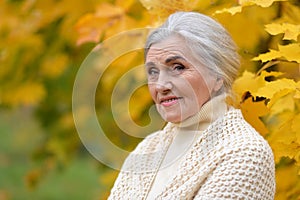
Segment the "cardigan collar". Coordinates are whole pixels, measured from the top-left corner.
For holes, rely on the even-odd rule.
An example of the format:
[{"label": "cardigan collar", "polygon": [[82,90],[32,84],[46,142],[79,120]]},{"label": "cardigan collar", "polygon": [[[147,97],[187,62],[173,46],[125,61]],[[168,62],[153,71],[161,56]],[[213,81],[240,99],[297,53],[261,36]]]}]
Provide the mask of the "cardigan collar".
[{"label": "cardigan collar", "polygon": [[211,123],[221,116],[224,115],[228,108],[226,103],[225,101],[226,97],[225,93],[215,97],[211,99],[202,106],[199,112],[192,116],[179,123],[173,123],[175,127],[186,129],[192,129],[203,130],[207,128]]}]

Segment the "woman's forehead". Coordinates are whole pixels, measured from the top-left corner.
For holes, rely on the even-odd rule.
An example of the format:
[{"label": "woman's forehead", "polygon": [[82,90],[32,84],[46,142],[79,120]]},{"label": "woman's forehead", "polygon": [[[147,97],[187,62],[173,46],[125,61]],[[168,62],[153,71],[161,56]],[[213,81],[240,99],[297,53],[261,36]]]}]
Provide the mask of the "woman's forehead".
[{"label": "woman's forehead", "polygon": [[146,60],[146,62],[150,60],[155,61],[163,62],[168,61],[168,59],[176,58],[180,58],[184,59],[188,61],[190,60],[194,60],[190,49],[186,43],[187,42],[180,37],[176,36],[171,36],[162,41],[159,42],[152,45],[147,53]]}]

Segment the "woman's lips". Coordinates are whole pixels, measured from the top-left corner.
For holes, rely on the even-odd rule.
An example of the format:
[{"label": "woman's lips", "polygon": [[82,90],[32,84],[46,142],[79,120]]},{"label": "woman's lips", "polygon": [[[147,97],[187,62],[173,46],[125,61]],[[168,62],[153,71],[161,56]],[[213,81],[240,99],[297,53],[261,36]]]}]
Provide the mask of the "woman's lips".
[{"label": "woman's lips", "polygon": [[160,102],[161,105],[167,107],[171,106],[177,103],[178,103],[179,99],[180,99],[182,98],[174,97],[171,97],[167,98],[163,98]]}]

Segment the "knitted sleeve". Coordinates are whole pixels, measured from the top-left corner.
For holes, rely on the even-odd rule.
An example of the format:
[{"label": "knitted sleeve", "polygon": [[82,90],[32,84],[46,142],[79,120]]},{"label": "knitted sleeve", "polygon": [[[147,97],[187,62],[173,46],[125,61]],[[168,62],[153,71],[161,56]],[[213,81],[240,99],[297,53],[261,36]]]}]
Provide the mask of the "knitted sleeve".
[{"label": "knitted sleeve", "polygon": [[[221,160],[216,167],[207,178],[205,182],[198,191],[194,199],[205,200],[237,199],[270,200],[274,199],[275,187],[274,176],[275,172],[273,154],[267,142],[256,136],[256,138],[248,140],[247,137],[242,138],[242,142],[238,142],[234,144],[234,141],[241,141],[241,137],[237,140],[232,140],[226,148]],[[233,148],[229,148],[232,144]]]},{"label": "knitted sleeve", "polygon": [[121,200],[134,199],[142,199],[146,196],[148,191],[147,188],[150,188],[150,185],[154,177],[155,171],[159,163],[161,156],[160,149],[163,148],[165,141],[167,137],[162,131],[158,131],[149,135],[141,142],[137,146],[133,152],[127,157],[117,178],[112,189],[108,200],[123,199]]}]

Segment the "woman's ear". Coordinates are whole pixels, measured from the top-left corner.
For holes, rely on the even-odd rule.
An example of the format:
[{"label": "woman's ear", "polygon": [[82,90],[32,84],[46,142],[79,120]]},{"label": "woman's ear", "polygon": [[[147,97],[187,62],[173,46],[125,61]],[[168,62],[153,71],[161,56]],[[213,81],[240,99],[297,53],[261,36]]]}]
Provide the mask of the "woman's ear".
[{"label": "woman's ear", "polygon": [[217,78],[214,85],[213,90],[213,91],[217,93],[219,91],[221,91],[219,90],[223,87],[224,83],[222,78]]}]

